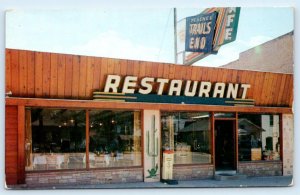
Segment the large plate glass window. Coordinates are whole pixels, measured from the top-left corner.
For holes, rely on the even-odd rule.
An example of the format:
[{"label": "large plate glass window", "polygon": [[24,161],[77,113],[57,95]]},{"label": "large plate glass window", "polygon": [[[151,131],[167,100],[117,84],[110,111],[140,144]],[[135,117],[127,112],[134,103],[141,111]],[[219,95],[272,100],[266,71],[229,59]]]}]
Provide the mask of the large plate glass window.
[{"label": "large plate glass window", "polygon": [[272,160],[280,160],[280,127],[279,122],[280,118],[279,115],[275,115],[263,114],[264,115],[256,114],[238,114],[238,128],[239,160],[242,161]]},{"label": "large plate glass window", "polygon": [[141,161],[142,157],[141,152],[141,115],[140,111],[102,110],[91,110],[90,115],[89,148],[89,156],[90,168],[120,167],[141,166]]},{"label": "large plate glass window", "polygon": [[161,114],[162,132],[162,150],[175,150],[174,164],[190,164],[211,163],[211,139],[210,114],[207,112],[164,112]]},{"label": "large plate glass window", "polygon": [[85,161],[86,151],[85,129],[86,119],[85,110],[52,109],[44,108],[26,108],[25,121],[25,168],[27,171],[34,170],[43,170],[66,169],[81,169],[86,167]]}]

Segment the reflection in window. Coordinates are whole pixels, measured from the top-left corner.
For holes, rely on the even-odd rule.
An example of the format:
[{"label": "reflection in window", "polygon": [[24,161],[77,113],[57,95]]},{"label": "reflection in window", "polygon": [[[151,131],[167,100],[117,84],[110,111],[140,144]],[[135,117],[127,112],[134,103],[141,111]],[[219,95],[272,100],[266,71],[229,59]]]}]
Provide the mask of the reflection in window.
[{"label": "reflection in window", "polygon": [[116,167],[141,166],[141,123],[140,121],[141,115],[139,111],[122,111],[100,110],[91,110],[90,113],[90,128],[89,159],[91,168],[104,167]]},{"label": "reflection in window", "polygon": [[205,112],[201,113],[190,113],[186,112],[172,113],[168,113],[166,112],[162,114],[161,120],[162,124],[162,150],[175,150],[174,164],[188,164],[207,163],[211,163],[210,140],[211,136],[210,125],[210,114]]},{"label": "reflection in window", "polygon": [[279,115],[266,115],[244,114],[239,114],[238,124],[239,142],[239,160],[242,161],[267,160],[280,160],[280,140],[279,119]]},{"label": "reflection in window", "polygon": [[84,159],[85,159],[85,123],[86,119],[84,110],[51,109],[29,108],[26,111],[26,115],[25,146],[26,170],[42,170],[65,169],[77,169],[86,167]]}]

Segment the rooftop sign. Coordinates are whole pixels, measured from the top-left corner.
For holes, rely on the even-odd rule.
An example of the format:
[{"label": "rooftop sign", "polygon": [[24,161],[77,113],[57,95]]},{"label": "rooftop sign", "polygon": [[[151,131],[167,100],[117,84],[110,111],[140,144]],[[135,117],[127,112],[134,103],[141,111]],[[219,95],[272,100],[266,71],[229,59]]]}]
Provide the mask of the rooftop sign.
[{"label": "rooftop sign", "polygon": [[198,52],[210,53],[212,51],[212,47],[216,20],[217,13],[213,11],[213,13],[204,14],[200,14],[195,16],[189,17],[186,20],[186,36],[185,51]]}]

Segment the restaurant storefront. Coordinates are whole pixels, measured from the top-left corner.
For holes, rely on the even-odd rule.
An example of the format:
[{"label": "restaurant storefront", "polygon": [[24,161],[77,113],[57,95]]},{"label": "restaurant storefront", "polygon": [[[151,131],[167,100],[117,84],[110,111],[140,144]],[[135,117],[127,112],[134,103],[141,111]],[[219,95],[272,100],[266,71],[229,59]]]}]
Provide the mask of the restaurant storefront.
[{"label": "restaurant storefront", "polygon": [[6,181],[7,185],[24,184],[31,186],[44,186],[66,184],[86,184],[160,181],[162,175],[163,151],[174,151],[173,179],[185,180],[213,178],[218,171],[231,171],[251,176],[267,176],[292,175],[293,127],[292,105],[293,101],[293,74],[285,74],[202,67],[189,67],[171,64],[61,54],[7,49],[6,54],[6,101],[5,166]]}]

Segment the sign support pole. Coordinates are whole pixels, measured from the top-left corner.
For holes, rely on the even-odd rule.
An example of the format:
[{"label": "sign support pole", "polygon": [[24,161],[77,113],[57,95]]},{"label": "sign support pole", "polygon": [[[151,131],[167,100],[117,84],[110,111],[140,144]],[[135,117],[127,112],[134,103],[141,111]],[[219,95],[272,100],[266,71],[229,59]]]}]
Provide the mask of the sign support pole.
[{"label": "sign support pole", "polygon": [[174,9],[174,56],[175,64],[179,63],[178,62],[177,51],[177,11],[175,7]]}]

